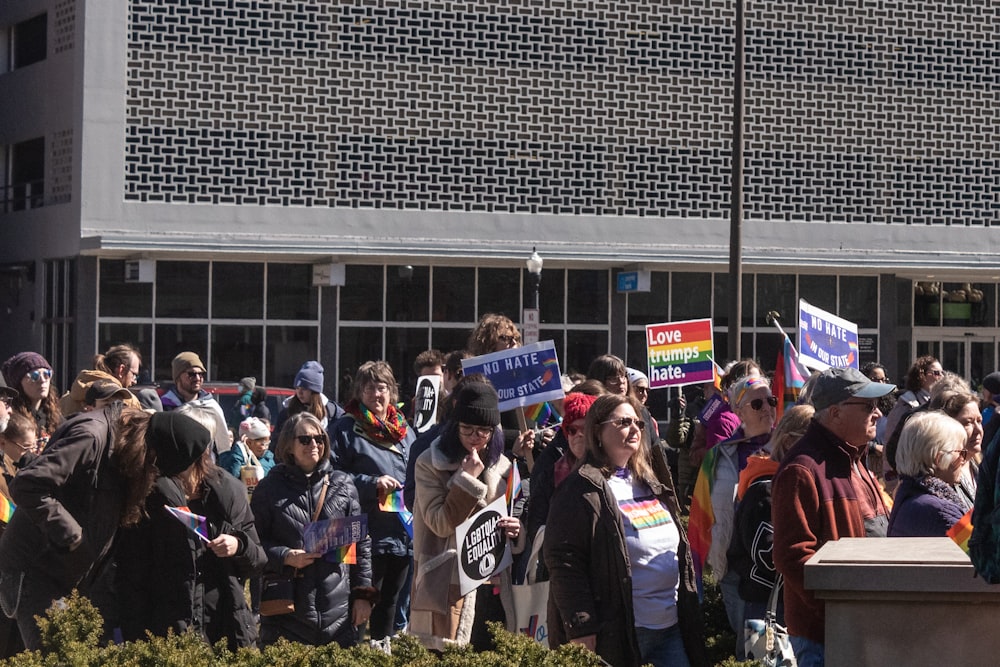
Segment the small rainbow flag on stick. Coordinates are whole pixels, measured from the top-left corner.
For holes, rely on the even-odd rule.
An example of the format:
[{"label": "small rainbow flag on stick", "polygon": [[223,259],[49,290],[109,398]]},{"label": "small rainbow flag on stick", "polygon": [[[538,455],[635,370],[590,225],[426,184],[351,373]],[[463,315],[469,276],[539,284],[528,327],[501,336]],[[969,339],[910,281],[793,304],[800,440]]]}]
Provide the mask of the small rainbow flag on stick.
[{"label": "small rainbow flag on stick", "polygon": [[522,496],[521,479],[516,461],[511,467],[507,482],[507,486],[505,496],[509,511],[509,515],[513,517],[513,509],[515,501]]},{"label": "small rainbow flag on stick", "polygon": [[186,507],[173,507],[168,505],[164,505],[165,509],[202,540],[206,543],[210,541],[207,521],[206,517],[193,513]]},{"label": "small rainbow flag on stick", "polygon": [[946,535],[954,541],[965,553],[969,553],[969,547],[968,543],[973,531],[973,525],[971,521],[972,514],[972,510],[970,510],[946,532]]},{"label": "small rainbow flag on stick", "polygon": [[336,547],[325,555],[324,559],[332,563],[348,564],[352,565],[357,563],[356,543],[352,543],[340,547]]},{"label": "small rainbow flag on stick", "polygon": [[2,494],[0,494],[0,522],[9,523],[16,508],[12,501]]},{"label": "small rainbow flag on stick", "polygon": [[379,504],[379,510],[386,512],[400,512],[406,510],[403,498],[403,489],[397,489],[392,492],[387,494]]},{"label": "small rainbow flag on stick", "polygon": [[554,419],[556,422],[560,421],[559,417],[552,409],[548,402],[544,402],[525,408],[524,412],[526,417],[540,426],[547,424]]}]

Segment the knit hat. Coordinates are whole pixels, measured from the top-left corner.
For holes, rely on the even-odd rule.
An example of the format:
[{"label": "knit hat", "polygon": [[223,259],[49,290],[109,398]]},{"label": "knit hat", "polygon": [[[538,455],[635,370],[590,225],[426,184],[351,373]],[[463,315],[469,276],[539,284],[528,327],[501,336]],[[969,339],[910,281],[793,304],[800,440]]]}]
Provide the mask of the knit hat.
[{"label": "knit hat", "polygon": [[324,385],[324,367],[317,361],[307,361],[302,366],[297,373],[294,379],[293,388],[303,387],[317,393],[322,393]]},{"label": "knit hat", "polygon": [[197,354],[189,351],[185,351],[178,354],[172,361],[172,377],[174,382],[177,383],[179,377],[184,373],[191,369],[199,369],[206,372],[206,367]]},{"label": "knit hat", "polygon": [[574,392],[566,395],[563,404],[563,423],[568,424],[585,419],[588,411],[598,397],[578,392]]},{"label": "knit hat", "polygon": [[495,390],[491,385],[480,382],[471,382],[462,387],[455,398],[455,403],[451,416],[454,421],[477,426],[496,427],[500,422],[500,412],[498,406],[498,396]]},{"label": "knit hat", "polygon": [[94,381],[88,388],[85,394],[84,404],[90,406],[95,406],[98,400],[110,399],[113,400],[129,400],[132,396],[130,391],[111,381]]},{"label": "knit hat", "polygon": [[630,367],[626,368],[626,372],[630,385],[633,385],[640,380],[644,380],[648,384],[648,378],[645,373],[639,370]]},{"label": "knit hat", "polygon": [[984,377],[982,381],[982,386],[992,394],[996,395],[1000,394],[1000,372],[995,371]]},{"label": "knit hat", "polygon": [[201,456],[211,442],[212,434],[197,421],[183,414],[175,412],[158,412],[151,415],[144,443],[156,451],[156,465],[162,475],[174,476],[185,470]]},{"label": "knit hat", "polygon": [[30,352],[17,353],[5,361],[0,370],[8,387],[15,389],[19,389],[24,376],[31,371],[40,368],[52,370],[48,361],[41,355],[35,352]]},{"label": "knit hat", "polygon": [[241,393],[252,393],[256,386],[256,377],[245,377],[240,380],[238,384],[238,388]]},{"label": "knit hat", "polygon": [[250,417],[240,423],[239,430],[240,437],[246,437],[251,440],[256,440],[264,438],[269,438],[271,434],[266,424],[256,417]]},{"label": "knit hat", "polygon": [[895,391],[896,386],[888,383],[876,383],[871,381],[857,369],[849,367],[847,368],[829,368],[823,371],[814,378],[811,398],[814,408],[818,411],[847,400],[853,397],[868,399],[879,398]]}]

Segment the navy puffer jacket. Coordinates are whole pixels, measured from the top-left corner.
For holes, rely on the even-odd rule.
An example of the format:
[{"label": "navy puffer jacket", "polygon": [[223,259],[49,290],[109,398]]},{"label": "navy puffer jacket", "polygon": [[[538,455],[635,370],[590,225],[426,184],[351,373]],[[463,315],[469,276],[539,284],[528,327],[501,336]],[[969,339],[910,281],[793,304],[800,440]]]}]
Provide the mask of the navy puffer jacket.
[{"label": "navy puffer jacket", "polygon": [[[292,573],[292,569],[283,565],[284,559],[290,549],[303,549],[302,531],[310,521],[320,497],[324,479],[329,478],[330,484],[318,520],[358,515],[361,511],[355,486],[349,475],[333,470],[328,460],[322,462],[315,472],[308,476],[297,466],[280,463],[256,486],[251,502],[258,533],[268,559],[266,571]],[[295,580],[295,611],[291,614],[261,618],[261,638],[265,646],[282,637],[305,644],[318,645],[334,642],[346,647],[356,643],[357,637],[350,618],[350,604],[355,599],[366,599],[373,602],[378,595],[371,585],[371,540],[367,537],[357,544],[357,565],[333,564],[321,558],[301,570]]]}]

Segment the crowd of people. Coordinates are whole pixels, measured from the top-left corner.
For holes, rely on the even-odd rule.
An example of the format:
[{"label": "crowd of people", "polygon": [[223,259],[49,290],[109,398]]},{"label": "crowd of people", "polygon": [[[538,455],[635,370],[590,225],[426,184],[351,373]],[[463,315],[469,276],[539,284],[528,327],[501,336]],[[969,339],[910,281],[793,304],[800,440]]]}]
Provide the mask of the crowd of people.
[{"label": "crowd of people", "polygon": [[[615,666],[706,665],[700,578],[710,572],[719,585],[740,660],[746,622],[764,618],[773,590],[781,586],[777,621],[787,626],[799,667],[824,663],[824,605],[803,584],[804,565],[826,542],[844,537],[943,536],[975,506],[982,453],[1000,438],[1000,372],[984,377],[981,396],[931,356],[917,358],[898,392],[879,363],[814,372],[795,406],[779,406],[767,374],[753,360],[732,361],[718,380],[691,388],[673,401],[664,434],[646,406],[650,380],[612,354],[594,358],[584,376],[562,378],[566,397],[553,403],[555,418],[537,427],[500,410],[498,394],[486,376],[462,374],[462,359],[519,347],[518,327],[503,315],[487,314],[470,334],[467,348],[445,355],[431,349],[413,360],[418,376],[439,375],[437,421],[418,434],[389,363],[369,360],[356,370],[343,406],[326,397],[323,365],[305,360],[273,423],[254,377],[242,378],[232,433],[222,407],[204,387],[208,371],[196,351],[182,351],[173,358],[169,388],[135,387],[143,359],[135,347],[118,344],[99,356],[59,394],[50,363],[35,351],[18,353],[3,363],[0,391],[0,493],[16,507],[0,537],[0,655],[40,647],[36,617],[75,588],[92,599],[104,617],[106,642],[188,631],[232,648],[268,645],[282,638],[309,644],[383,642],[404,631],[436,651],[452,643],[489,647],[486,621],[500,621],[516,632],[511,588],[525,579],[549,581],[548,644],[579,643]],[[459,585],[458,526],[499,498],[520,478],[528,493],[496,527],[509,542],[515,562],[469,592]],[[314,525],[335,526],[362,516],[365,528],[348,549],[317,550],[306,537]]]}]

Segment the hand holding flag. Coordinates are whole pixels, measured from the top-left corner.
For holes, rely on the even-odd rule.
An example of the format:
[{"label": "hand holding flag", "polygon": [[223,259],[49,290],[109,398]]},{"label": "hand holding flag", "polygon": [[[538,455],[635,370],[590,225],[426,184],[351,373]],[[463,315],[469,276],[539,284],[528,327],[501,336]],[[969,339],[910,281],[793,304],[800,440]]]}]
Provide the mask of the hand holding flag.
[{"label": "hand holding flag", "polygon": [[206,517],[193,513],[186,507],[173,507],[168,505],[164,505],[165,509],[178,520],[203,541],[207,543],[211,541]]}]

